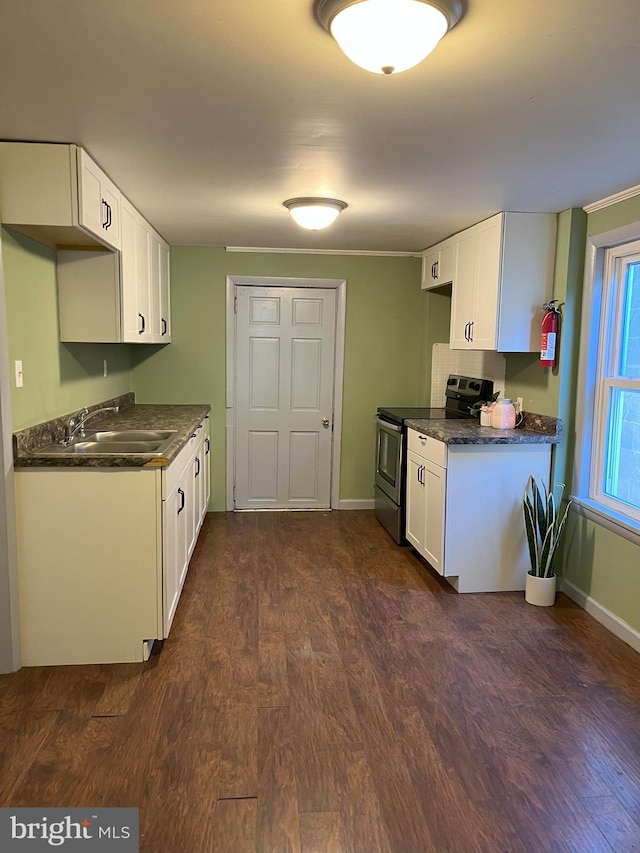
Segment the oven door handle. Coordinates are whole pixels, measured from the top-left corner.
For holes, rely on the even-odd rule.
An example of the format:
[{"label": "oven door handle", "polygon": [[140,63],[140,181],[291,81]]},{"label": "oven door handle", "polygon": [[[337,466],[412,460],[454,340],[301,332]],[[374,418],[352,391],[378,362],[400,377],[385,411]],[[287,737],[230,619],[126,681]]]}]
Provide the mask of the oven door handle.
[{"label": "oven door handle", "polygon": [[398,425],[389,422],[378,417],[376,417],[376,421],[382,428],[391,430],[398,433],[402,432],[402,427]]}]

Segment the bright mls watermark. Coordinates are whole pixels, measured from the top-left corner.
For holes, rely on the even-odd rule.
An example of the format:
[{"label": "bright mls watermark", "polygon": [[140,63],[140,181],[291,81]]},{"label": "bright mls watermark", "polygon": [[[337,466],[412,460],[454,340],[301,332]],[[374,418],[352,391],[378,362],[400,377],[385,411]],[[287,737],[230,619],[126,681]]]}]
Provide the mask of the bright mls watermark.
[{"label": "bright mls watermark", "polygon": [[39,853],[56,849],[80,853],[139,853],[139,811],[135,808],[66,809],[62,808],[0,808],[0,851],[6,853]]}]

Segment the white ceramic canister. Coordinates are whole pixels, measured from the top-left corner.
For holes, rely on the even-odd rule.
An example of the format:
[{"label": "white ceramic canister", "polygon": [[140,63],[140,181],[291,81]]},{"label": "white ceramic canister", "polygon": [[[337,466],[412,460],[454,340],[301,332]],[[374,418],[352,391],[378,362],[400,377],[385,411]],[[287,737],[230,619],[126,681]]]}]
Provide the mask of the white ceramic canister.
[{"label": "white ceramic canister", "polygon": [[488,427],[492,427],[492,414],[495,403],[491,403],[490,405],[483,405],[480,410],[480,426]]},{"label": "white ceramic canister", "polygon": [[499,398],[496,402],[491,415],[491,427],[498,429],[513,429],[516,424],[516,410],[510,398]]}]

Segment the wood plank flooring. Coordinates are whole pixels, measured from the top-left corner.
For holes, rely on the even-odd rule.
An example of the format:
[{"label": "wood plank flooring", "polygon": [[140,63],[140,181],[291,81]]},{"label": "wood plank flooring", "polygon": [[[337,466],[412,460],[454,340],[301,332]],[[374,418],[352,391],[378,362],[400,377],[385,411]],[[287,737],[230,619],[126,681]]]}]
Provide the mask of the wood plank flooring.
[{"label": "wood plank flooring", "polygon": [[640,850],[640,656],[562,595],[553,609],[526,606],[522,594],[458,595],[409,549],[396,546],[369,512],[209,514],[195,551],[170,638],[147,664],[31,668],[0,678],[0,806],[134,806],[140,809],[142,853],[628,853]]}]

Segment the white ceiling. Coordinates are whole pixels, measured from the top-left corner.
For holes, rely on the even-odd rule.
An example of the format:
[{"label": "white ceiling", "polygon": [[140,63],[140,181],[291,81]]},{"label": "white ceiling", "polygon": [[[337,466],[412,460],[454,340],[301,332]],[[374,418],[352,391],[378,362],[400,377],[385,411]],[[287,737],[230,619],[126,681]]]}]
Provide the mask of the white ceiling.
[{"label": "white ceiling", "polygon": [[[374,76],[352,65],[313,17],[312,0],[0,0],[0,138],[74,142],[82,145],[171,244],[402,251],[417,251],[500,210],[555,211],[586,204],[640,183],[640,1],[631,0],[468,0],[464,17],[420,66],[393,77]],[[350,206],[326,232],[306,232],[294,224],[281,202],[298,195],[324,195],[344,199]]]}]

